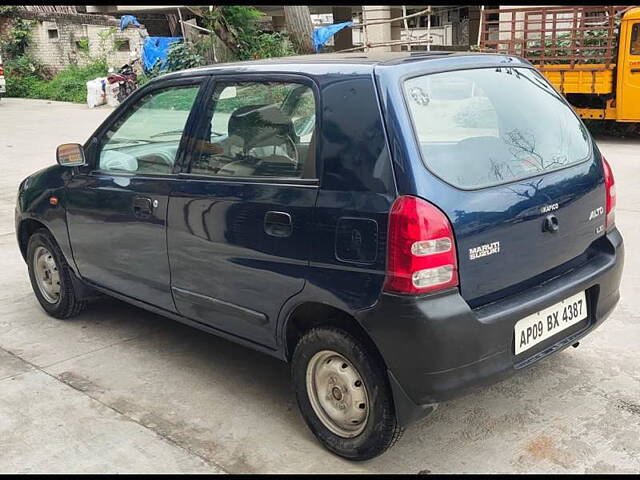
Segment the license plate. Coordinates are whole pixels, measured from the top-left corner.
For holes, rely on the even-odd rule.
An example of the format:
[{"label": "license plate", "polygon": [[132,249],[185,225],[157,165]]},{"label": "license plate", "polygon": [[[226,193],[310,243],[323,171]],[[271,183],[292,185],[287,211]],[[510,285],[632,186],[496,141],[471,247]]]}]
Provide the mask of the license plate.
[{"label": "license plate", "polygon": [[553,305],[545,309],[528,316],[518,321],[514,327],[515,339],[515,356],[528,349],[549,338],[561,331],[587,318],[587,312],[586,297],[584,292],[581,292]]}]

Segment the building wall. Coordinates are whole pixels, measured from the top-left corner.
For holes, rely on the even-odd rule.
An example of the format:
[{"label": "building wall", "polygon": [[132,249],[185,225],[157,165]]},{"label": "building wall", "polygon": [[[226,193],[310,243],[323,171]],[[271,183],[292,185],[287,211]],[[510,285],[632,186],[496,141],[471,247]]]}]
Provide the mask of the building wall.
[{"label": "building wall", "polygon": [[[133,28],[128,28],[121,32],[118,27],[118,21],[112,17],[97,15],[69,14],[45,14],[29,15],[25,13],[21,17],[33,21],[31,40],[27,53],[54,73],[71,64],[82,66],[87,64],[94,58],[106,55],[108,65],[116,69],[135,58],[140,57],[144,40],[147,34],[145,29]],[[84,39],[88,39],[89,48],[88,52],[82,49],[79,42]]]}]

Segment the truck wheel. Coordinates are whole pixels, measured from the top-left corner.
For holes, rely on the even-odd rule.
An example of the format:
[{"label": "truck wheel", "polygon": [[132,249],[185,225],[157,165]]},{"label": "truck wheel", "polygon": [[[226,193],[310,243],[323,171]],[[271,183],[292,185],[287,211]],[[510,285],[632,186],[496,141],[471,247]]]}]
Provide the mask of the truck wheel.
[{"label": "truck wheel", "polygon": [[27,250],[27,262],[30,280],[37,299],[44,310],[51,316],[62,319],[71,317],[80,313],[86,307],[86,301],[80,300],[75,290],[71,277],[72,273],[59,248],[49,233],[45,230],[37,230],[29,239]]},{"label": "truck wheel", "polygon": [[310,329],[300,340],[295,349],[292,361],[292,377],[297,401],[305,422],[317,438],[326,448],[340,456],[353,460],[366,460],[379,455],[392,446],[401,437],[402,429],[397,423],[392,397],[384,366],[372,352],[358,339],[340,328],[326,327]]}]

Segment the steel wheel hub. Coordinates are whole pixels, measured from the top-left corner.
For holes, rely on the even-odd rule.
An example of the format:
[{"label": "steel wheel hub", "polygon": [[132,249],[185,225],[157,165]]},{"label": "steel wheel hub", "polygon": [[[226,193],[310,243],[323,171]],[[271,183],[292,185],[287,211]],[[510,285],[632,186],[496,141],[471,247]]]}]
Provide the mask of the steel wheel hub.
[{"label": "steel wheel hub", "polygon": [[50,303],[54,304],[59,300],[60,294],[60,279],[58,269],[54,258],[50,252],[43,246],[38,246],[34,254],[33,261],[33,267],[36,281],[39,290],[43,297]]},{"label": "steel wheel hub", "polygon": [[306,383],[308,396],[315,413],[325,426],[333,433],[345,438],[351,438],[360,434],[365,428],[369,413],[369,403],[367,390],[360,374],[353,365],[344,356],[334,351],[324,350],[315,354],[308,363],[306,377]]}]

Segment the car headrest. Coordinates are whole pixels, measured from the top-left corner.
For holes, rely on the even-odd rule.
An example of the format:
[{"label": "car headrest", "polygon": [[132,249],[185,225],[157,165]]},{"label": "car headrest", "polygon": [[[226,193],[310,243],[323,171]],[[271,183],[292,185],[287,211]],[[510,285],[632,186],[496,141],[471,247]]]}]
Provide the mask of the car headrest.
[{"label": "car headrest", "polygon": [[298,140],[291,119],[286,115],[275,105],[248,105],[236,109],[231,115],[228,122],[228,133],[230,137],[234,135],[240,137],[244,142],[245,147],[269,146],[283,144],[287,137],[292,139],[295,144]]}]

